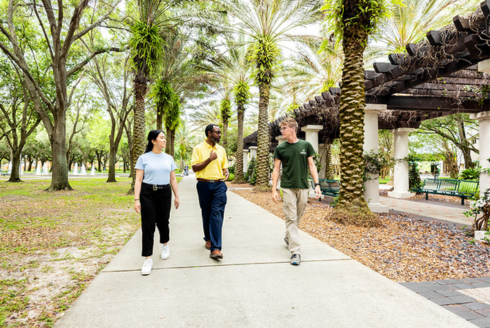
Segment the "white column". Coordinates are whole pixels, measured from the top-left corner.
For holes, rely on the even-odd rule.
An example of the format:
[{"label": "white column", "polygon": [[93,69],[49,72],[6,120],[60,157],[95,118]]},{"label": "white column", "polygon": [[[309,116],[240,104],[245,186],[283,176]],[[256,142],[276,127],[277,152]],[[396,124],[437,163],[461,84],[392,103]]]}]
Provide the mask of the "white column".
[{"label": "white column", "polygon": [[47,162],[45,162],[43,166],[42,174],[45,175],[49,174],[48,173]]},{"label": "white column", "polygon": [[8,168],[8,173],[10,176],[12,168],[12,163],[10,160]]},{"label": "white column", "polygon": [[91,173],[91,175],[95,176],[95,166],[96,165],[92,164]]},{"label": "white column", "polygon": [[320,171],[318,172],[319,174],[319,178],[321,179],[325,179],[327,167],[326,169],[327,162],[326,164],[326,151],[325,144],[319,144],[319,150],[320,162],[322,167]]},{"label": "white column", "polygon": [[36,162],[36,173],[34,174],[38,175],[41,175],[41,170],[40,163],[38,162]]},{"label": "white column", "polygon": [[315,151],[318,152],[319,149],[318,144],[318,132],[322,130],[323,129],[323,125],[308,125],[301,128],[302,131],[305,132],[305,140],[311,143]]},{"label": "white column", "polygon": [[73,173],[73,175],[78,175],[78,163],[75,163]]},{"label": "white column", "polygon": [[394,157],[395,161],[394,172],[394,190],[388,193],[389,196],[395,198],[407,198],[411,197],[416,194],[409,192],[409,167],[408,163],[405,159],[408,157],[409,147],[409,141],[408,134],[414,130],[413,128],[399,128],[394,130],[393,129],[394,139]]},{"label": "white column", "polygon": [[255,146],[250,146],[249,148],[251,156],[251,159],[254,158],[256,159],[257,149],[259,147]]},{"label": "white column", "polygon": [[[470,118],[479,120],[479,143],[480,147],[479,152],[479,163],[482,169],[490,170],[490,147],[487,145],[490,145],[490,112],[481,112],[475,115],[471,115]],[[480,175],[480,197],[483,197],[484,193],[490,186],[490,172],[482,172]]]},{"label": "white column", "polygon": [[281,135],[274,138],[278,141],[278,145],[279,145],[286,141],[286,139]]},{"label": "white column", "polygon": [[86,175],[86,169],[84,163],[82,163],[81,171],[81,175]]},{"label": "white column", "polygon": [[248,156],[249,150],[247,149],[243,149],[243,173],[246,173],[248,168]]},{"label": "white column", "polygon": [[[387,109],[387,105],[371,104],[367,104],[365,108],[364,133],[364,142],[363,149],[365,153],[372,153],[370,152],[378,153],[378,114]],[[368,180],[364,182],[365,189],[364,193],[364,197],[371,210],[376,213],[387,213],[389,210],[388,206],[381,204],[379,198],[379,176],[368,176]]]},{"label": "white column", "polygon": [[481,72],[486,73],[490,73],[490,59],[489,59],[482,61],[478,63],[478,71]]},{"label": "white column", "polygon": [[23,167],[24,169],[23,161],[21,161],[19,169],[19,175],[22,176],[24,172],[24,171]]}]

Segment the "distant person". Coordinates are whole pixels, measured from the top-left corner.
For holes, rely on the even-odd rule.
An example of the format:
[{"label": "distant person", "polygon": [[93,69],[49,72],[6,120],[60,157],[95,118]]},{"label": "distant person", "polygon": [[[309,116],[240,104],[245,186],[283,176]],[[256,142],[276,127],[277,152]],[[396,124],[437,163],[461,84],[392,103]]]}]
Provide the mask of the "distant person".
[{"label": "distant person", "polygon": [[273,176],[272,199],[276,204],[278,199],[277,186],[282,163],[281,189],[283,196],[283,208],[285,220],[286,231],[284,240],[288,246],[291,253],[290,263],[293,265],[300,265],[301,259],[301,254],[299,232],[299,227],[300,221],[305,211],[307,203],[309,186],[308,181],[308,168],[315,184],[315,193],[317,198],[321,197],[321,193],[317,170],[313,160],[313,156],[315,152],[311,144],[307,141],[301,140],[297,138],[297,133],[298,125],[295,119],[287,118],[280,123],[282,137],[287,140],[276,147],[274,154],[275,158]]},{"label": "distant person", "polygon": [[206,139],[200,144],[194,147],[193,151],[191,164],[193,170],[196,174],[197,181],[197,188],[202,215],[205,245],[206,249],[211,250],[210,257],[214,259],[223,259],[223,254],[221,253],[222,245],[222,229],[225,207],[227,200],[227,187],[225,183],[229,176],[228,167],[228,162],[225,149],[218,144],[221,137],[221,130],[216,124],[210,124],[205,129]]},{"label": "distant person", "polygon": [[171,206],[172,190],[175,196],[174,202],[176,210],[180,205],[177,182],[175,173],[176,165],[172,156],[166,154],[161,150],[165,149],[166,141],[164,133],[159,130],[151,130],[148,135],[148,143],[144,154],[140,156],[136,164],[135,201],[134,206],[137,213],[141,213],[142,243],[142,256],[146,257],[141,272],[142,275],[150,275],[153,265],[152,257],[153,250],[155,226],[157,226],[160,234],[161,252],[160,257],[164,260],[169,259],[169,219]]},{"label": "distant person", "polygon": [[184,175],[187,175],[185,176],[189,175],[188,169],[189,171],[189,166],[186,164],[184,168]]}]

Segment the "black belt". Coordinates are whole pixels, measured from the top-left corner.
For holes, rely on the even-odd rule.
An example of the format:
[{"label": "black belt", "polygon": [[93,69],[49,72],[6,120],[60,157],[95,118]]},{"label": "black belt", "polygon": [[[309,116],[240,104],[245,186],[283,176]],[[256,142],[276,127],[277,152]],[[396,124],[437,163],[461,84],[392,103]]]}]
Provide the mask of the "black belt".
[{"label": "black belt", "polygon": [[197,178],[197,181],[211,183],[221,182],[225,181],[223,179],[211,180],[207,179]]},{"label": "black belt", "polygon": [[153,185],[145,183],[142,183],[142,186],[146,188],[150,188],[154,191],[165,189],[170,189],[170,185],[169,184],[163,185]]}]

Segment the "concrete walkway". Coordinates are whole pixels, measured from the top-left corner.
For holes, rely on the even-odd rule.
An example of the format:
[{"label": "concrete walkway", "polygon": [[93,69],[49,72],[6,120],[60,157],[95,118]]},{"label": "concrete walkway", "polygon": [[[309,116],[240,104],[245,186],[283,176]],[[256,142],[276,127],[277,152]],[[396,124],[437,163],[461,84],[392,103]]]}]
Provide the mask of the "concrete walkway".
[{"label": "concrete walkway", "polygon": [[296,267],[289,265],[289,253],[283,242],[284,221],[232,192],[228,192],[228,203],[225,214],[223,249],[224,258],[220,263],[210,259],[202,238],[201,221],[194,176],[189,176],[180,181],[181,209],[172,211],[171,226],[170,259],[163,261],[158,258],[158,245],[155,246],[153,271],[150,276],[141,277],[141,233],[137,233],[105,269],[97,277],[54,327],[294,327],[453,327],[462,328],[475,326],[412,291],[380,275],[305,233],[301,232],[303,257],[302,266]]},{"label": "concrete walkway", "polygon": [[460,224],[467,225],[471,227],[474,221],[474,217],[466,217],[463,213],[463,211],[469,210],[469,207],[460,206],[451,204],[444,204],[442,201],[440,206],[429,202],[414,201],[384,197],[380,197],[380,202],[384,205],[388,205],[390,210],[394,210],[415,215],[429,217],[441,220],[448,221]]}]

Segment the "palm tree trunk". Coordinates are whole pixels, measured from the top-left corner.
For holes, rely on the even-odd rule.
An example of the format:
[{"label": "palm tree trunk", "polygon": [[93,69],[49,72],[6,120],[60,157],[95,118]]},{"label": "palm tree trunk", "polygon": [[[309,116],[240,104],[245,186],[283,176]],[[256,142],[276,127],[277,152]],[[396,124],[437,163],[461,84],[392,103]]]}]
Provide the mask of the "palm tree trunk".
[{"label": "palm tree trunk", "polygon": [[227,151],[227,137],[228,121],[227,119],[223,119],[223,127],[222,136],[223,142],[222,140],[222,145]]},{"label": "palm tree trunk", "polygon": [[331,147],[331,143],[327,143],[325,149],[326,147],[326,164],[325,173],[326,179],[330,179],[330,180],[334,179],[334,176],[332,166],[332,158]]},{"label": "palm tree trunk", "polygon": [[171,142],[172,144],[171,137],[171,130],[170,128],[166,128],[166,136],[167,140],[166,144],[165,153],[170,154],[171,150]]},{"label": "palm tree trunk", "polygon": [[340,194],[333,218],[340,221],[368,226],[376,226],[380,224],[380,220],[371,212],[363,196],[363,187],[364,165],[363,154],[364,132],[364,112],[365,104],[364,77],[363,54],[368,36],[366,31],[361,28],[353,28],[345,27],[344,32],[343,47],[345,59],[342,74],[341,96],[339,113],[340,117],[340,140],[341,144],[340,163],[342,174]]},{"label": "palm tree trunk", "polygon": [[[143,71],[139,70],[136,74],[135,81],[135,107],[134,111],[133,144],[133,161],[132,165],[135,165],[140,155],[144,154],[145,146],[145,99],[147,88],[147,79]],[[132,184],[128,194],[134,194],[134,189],[136,174],[134,174],[132,180]],[[134,166],[132,169],[134,170]]]},{"label": "palm tree trunk", "polygon": [[238,127],[238,138],[237,149],[235,157],[236,157],[235,173],[235,177],[233,181],[235,183],[245,183],[243,171],[243,135],[244,113],[244,107],[240,104],[237,109]]},{"label": "palm tree trunk", "polygon": [[175,130],[171,130],[170,133],[170,154],[173,158],[174,157],[175,151],[175,136],[176,132]]},{"label": "palm tree trunk", "polygon": [[156,129],[162,131],[163,123],[163,117],[162,110],[158,108],[157,110],[156,123]]},{"label": "palm tree trunk", "polygon": [[257,177],[256,184],[257,186],[266,187],[269,185],[269,138],[268,115],[268,108],[270,93],[270,84],[266,83],[260,83],[259,88],[260,97],[259,104],[259,117],[258,128],[257,147],[258,145],[257,154]]}]

